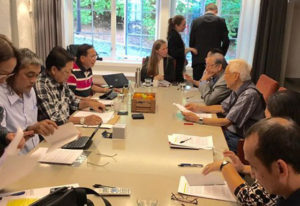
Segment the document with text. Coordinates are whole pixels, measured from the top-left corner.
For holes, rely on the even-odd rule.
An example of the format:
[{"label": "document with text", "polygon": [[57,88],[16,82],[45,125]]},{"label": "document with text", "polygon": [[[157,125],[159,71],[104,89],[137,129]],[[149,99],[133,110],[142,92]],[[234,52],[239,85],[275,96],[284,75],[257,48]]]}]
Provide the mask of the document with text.
[{"label": "document with text", "polygon": [[212,114],[204,113],[196,113],[191,111],[187,109],[182,105],[175,103],[172,104],[177,107],[181,112],[190,112],[195,114],[200,118],[212,118]]},{"label": "document with text", "polygon": [[171,148],[177,148],[196,149],[208,149],[208,150],[213,148],[213,141],[212,136],[206,136],[204,137],[196,136],[181,134],[173,134],[168,136],[168,140]]}]

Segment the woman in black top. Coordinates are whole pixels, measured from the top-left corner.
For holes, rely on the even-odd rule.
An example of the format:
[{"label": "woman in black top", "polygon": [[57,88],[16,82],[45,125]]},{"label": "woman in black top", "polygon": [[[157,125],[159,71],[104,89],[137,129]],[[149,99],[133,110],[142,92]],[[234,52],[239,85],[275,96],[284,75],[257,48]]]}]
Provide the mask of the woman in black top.
[{"label": "woman in black top", "polygon": [[165,80],[170,82],[174,82],[175,78],[175,73],[174,60],[172,57],[168,56],[168,51],[167,42],[163,40],[159,39],[154,42],[152,47],[151,56],[146,58],[143,64],[141,72],[141,81],[144,81],[146,77],[147,78],[151,78],[157,80]]},{"label": "woman in black top", "polygon": [[184,82],[183,73],[186,61],[185,54],[191,51],[192,53],[197,54],[197,50],[194,48],[186,48],[185,50],[185,46],[180,34],[178,33],[184,31],[186,26],[186,21],[184,17],[180,15],[173,16],[175,17],[169,19],[168,36],[167,34],[168,44],[168,54],[173,57],[176,61],[176,66],[175,70],[176,80],[178,82]]}]

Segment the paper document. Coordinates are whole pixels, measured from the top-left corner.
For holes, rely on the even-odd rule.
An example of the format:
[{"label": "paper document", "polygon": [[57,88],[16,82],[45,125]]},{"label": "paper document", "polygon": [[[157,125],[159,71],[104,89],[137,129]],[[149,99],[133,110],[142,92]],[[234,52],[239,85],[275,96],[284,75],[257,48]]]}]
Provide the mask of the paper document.
[{"label": "paper document", "polygon": [[213,147],[213,141],[212,136],[208,136],[204,137],[187,135],[181,134],[171,134],[173,135],[169,135],[168,138],[170,145],[171,148],[177,148],[196,149],[212,149]]},{"label": "paper document", "polygon": [[181,175],[179,183],[178,192],[179,193],[194,196],[196,196],[206,198],[221,200],[226,201],[236,202],[235,198],[231,192],[226,184],[224,185],[214,185],[194,186],[190,186],[185,177]]},{"label": "paper document", "polygon": [[200,118],[212,118],[212,114],[204,113],[196,113],[191,111],[187,109],[182,105],[175,103],[172,104],[177,107],[181,112],[190,112],[195,114]]},{"label": "paper document", "polygon": [[184,175],[187,181],[190,186],[213,185],[224,185],[225,183],[224,179],[223,178],[221,173],[219,172],[212,172],[204,176],[202,173],[190,174],[188,174]]},{"label": "paper document", "polygon": [[38,161],[42,163],[64,164],[69,164],[69,165],[73,164],[78,157],[82,154],[83,150],[79,150],[63,149],[57,149],[50,152],[47,152],[47,148],[41,147],[40,146],[32,155],[32,156],[36,156],[36,155],[40,157]]},{"label": "paper document", "polygon": [[[99,126],[97,125],[87,125],[75,124],[75,127],[79,127],[90,128],[95,128]],[[103,129],[112,129],[113,125],[111,124],[101,124],[100,128]]]},{"label": "paper document", "polygon": [[0,167],[0,189],[2,189],[11,184],[17,181],[31,172],[36,166],[38,162],[39,157],[34,157],[27,155],[8,155],[2,163]]},{"label": "paper document", "polygon": [[[17,131],[14,138],[13,139],[10,143],[5,149],[5,151],[2,157],[3,157],[5,160],[6,156],[11,155],[17,155],[19,151],[18,146],[20,142],[23,137],[23,131],[22,129],[18,127]],[[1,160],[0,163],[1,165]]]},{"label": "paper document", "polygon": [[97,100],[99,102],[107,106],[112,105],[113,105],[113,102],[115,101],[111,100],[99,99],[99,97],[92,97],[91,99]]},{"label": "paper document", "polygon": [[[5,206],[9,205],[13,206],[16,205],[20,206],[21,205],[28,206],[33,200],[36,200],[41,198],[49,194],[51,189],[63,187],[79,187],[79,184],[75,183],[77,184],[62,185],[47,187],[31,189],[23,191],[18,191],[7,193],[0,194],[0,197],[2,197],[2,199],[0,202],[0,206]],[[22,192],[25,194],[14,196],[11,194],[20,193],[18,192]],[[28,203],[30,203],[29,204],[25,204]]]},{"label": "paper document", "polygon": [[167,87],[171,86],[171,83],[168,81],[164,80],[160,80],[159,83],[159,87]]},{"label": "paper document", "polygon": [[66,144],[75,140],[79,137],[79,133],[80,133],[73,123],[70,122],[63,125],[59,126],[57,130],[55,130],[53,134],[48,136],[44,136],[45,139],[50,145],[48,149],[48,152],[50,152],[61,147]]},{"label": "paper document", "polygon": [[96,112],[83,111],[79,111],[75,113],[74,117],[85,117],[90,115],[94,115],[98,116],[102,119],[103,123],[106,123],[113,117],[114,113],[113,111],[109,112],[100,113]]}]

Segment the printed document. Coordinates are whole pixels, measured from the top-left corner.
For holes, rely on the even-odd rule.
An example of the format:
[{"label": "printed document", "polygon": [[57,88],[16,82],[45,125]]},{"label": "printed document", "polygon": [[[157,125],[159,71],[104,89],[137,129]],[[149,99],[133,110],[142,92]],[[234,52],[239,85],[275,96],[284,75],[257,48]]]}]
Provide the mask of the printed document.
[{"label": "printed document", "polygon": [[226,201],[236,202],[236,201],[233,195],[230,191],[227,185],[206,185],[194,186],[190,186],[185,177],[181,175],[179,183],[178,192],[179,193],[187,195],[196,196],[206,198],[221,200]]},{"label": "printed document", "polygon": [[66,144],[75,140],[79,137],[79,133],[80,133],[74,125],[74,124],[70,122],[63,125],[59,126],[57,130],[55,130],[53,134],[48,136],[44,136],[45,139],[50,145],[48,152],[50,152],[61,147]]},{"label": "printed document", "polygon": [[208,149],[208,150],[213,148],[213,141],[212,136],[208,136],[204,137],[196,136],[181,134],[171,134],[173,135],[169,135],[168,138],[170,145],[171,148],[177,148],[196,149]]},{"label": "printed document", "polygon": [[[113,111],[109,112],[100,113],[96,112],[84,111],[79,111],[75,113],[74,117],[85,117],[90,115],[94,115],[98,116],[102,119],[103,123],[106,123],[113,117],[114,113]],[[98,126],[97,124],[96,128]]]},{"label": "printed document", "polygon": [[188,174],[184,175],[189,185],[192,186],[210,185],[224,185],[225,183],[224,179],[223,178],[221,173],[219,172],[212,172],[204,176],[202,173],[190,174]]},{"label": "printed document", "polygon": [[212,118],[212,114],[204,113],[196,113],[191,111],[187,109],[182,105],[175,103],[172,104],[177,107],[181,112],[190,112],[195,114],[200,118]]}]

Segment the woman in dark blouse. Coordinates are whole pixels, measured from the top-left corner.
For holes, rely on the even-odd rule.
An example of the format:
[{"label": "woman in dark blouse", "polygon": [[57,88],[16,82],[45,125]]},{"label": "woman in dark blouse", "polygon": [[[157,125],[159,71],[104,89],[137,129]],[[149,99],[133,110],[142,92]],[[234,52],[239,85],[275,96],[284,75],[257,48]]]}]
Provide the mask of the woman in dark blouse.
[{"label": "woman in dark blouse", "polygon": [[184,31],[186,26],[186,21],[184,17],[180,15],[177,15],[172,18],[169,19],[168,33],[167,37],[168,41],[168,54],[173,57],[176,61],[175,76],[177,82],[183,82],[184,80],[183,75],[186,59],[185,57],[187,53],[191,51],[192,53],[197,54],[197,50],[194,48],[185,48],[185,46],[180,34],[178,33]]}]

